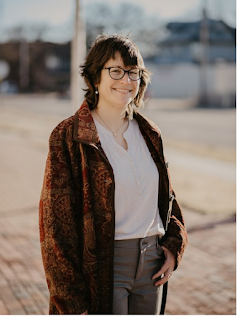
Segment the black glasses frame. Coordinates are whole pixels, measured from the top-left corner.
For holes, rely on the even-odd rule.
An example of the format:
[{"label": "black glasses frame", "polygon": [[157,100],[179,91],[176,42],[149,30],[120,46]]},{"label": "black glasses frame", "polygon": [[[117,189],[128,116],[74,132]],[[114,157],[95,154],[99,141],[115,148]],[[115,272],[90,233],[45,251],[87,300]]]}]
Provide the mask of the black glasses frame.
[{"label": "black glasses frame", "polygon": [[[138,79],[134,80],[130,77],[130,73],[129,72],[132,70],[137,69],[135,68],[128,70],[126,70],[120,67],[104,67],[101,69],[107,69],[109,72],[110,77],[115,80],[119,80],[123,78],[126,73],[128,73],[129,78],[131,79],[129,80],[135,81],[139,81],[137,80],[141,79],[143,72],[142,68],[141,70],[140,68],[139,70],[141,73],[140,77]],[[111,76],[110,71],[113,68],[118,68],[122,70],[123,70],[124,73],[123,74],[120,78],[116,79],[115,79]]]}]

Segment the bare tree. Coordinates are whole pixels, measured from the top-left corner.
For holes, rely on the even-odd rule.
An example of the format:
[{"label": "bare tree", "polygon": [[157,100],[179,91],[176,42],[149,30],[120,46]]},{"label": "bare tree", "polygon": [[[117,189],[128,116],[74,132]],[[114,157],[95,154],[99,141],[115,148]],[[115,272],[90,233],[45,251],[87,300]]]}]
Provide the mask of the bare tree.
[{"label": "bare tree", "polygon": [[42,40],[46,33],[50,30],[50,26],[48,24],[42,23],[33,23],[35,24],[29,23],[31,24],[24,24],[16,25],[12,27],[7,29],[6,32],[7,36],[10,41],[19,41],[23,40],[28,41],[37,41]]},{"label": "bare tree", "polygon": [[164,32],[164,27],[161,23],[158,16],[152,16],[146,15],[142,7],[129,3],[122,3],[117,6],[113,6],[106,4],[100,3],[96,5],[95,4],[88,6],[86,26],[87,38],[87,47],[89,47],[97,35],[103,33],[122,33],[125,35],[129,33],[132,38],[138,45],[144,57],[154,54],[157,49],[157,43]]}]

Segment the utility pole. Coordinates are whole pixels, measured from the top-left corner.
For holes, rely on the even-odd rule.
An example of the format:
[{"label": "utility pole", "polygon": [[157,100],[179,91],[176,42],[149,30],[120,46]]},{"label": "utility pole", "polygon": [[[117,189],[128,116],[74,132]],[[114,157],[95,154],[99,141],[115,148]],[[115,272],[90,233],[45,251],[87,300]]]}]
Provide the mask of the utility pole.
[{"label": "utility pole", "polygon": [[75,0],[75,7],[76,7],[75,11],[74,26],[74,34],[73,39],[71,45],[71,95],[72,107],[75,112],[79,108],[81,104],[84,99],[84,91],[81,89],[85,86],[83,78],[80,76],[79,71],[80,73],[79,65],[83,64],[86,53],[86,41],[85,20],[84,11],[80,0]]},{"label": "utility pole", "polygon": [[29,72],[30,57],[29,54],[29,43],[27,43],[27,41],[22,38],[20,38],[19,49],[19,76],[20,88],[23,92],[27,91],[29,87],[29,83],[30,79]]},{"label": "utility pole", "polygon": [[209,36],[208,19],[206,10],[205,5],[202,10],[202,19],[200,23],[200,44],[201,48],[200,63],[200,94],[199,103],[204,107],[208,107],[208,101],[209,103],[208,94],[208,56]]}]

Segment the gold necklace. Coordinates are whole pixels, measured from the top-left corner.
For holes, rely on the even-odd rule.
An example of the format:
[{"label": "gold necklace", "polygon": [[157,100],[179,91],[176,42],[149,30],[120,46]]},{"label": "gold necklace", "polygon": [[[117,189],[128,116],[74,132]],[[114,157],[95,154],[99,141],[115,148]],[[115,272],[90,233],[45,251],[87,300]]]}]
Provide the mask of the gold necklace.
[{"label": "gold necklace", "polygon": [[104,121],[99,114],[95,108],[95,110],[96,112],[100,118],[109,130],[112,132],[113,136],[116,136],[116,134],[123,125],[124,124],[126,120],[124,118],[124,121],[120,127],[114,132],[109,128],[109,127]]}]

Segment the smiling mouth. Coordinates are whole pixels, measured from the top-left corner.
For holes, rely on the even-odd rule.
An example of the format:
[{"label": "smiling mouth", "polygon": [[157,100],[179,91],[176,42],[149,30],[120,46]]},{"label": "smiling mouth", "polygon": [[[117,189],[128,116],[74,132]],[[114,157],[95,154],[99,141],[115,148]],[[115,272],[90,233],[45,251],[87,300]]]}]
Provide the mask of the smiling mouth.
[{"label": "smiling mouth", "polygon": [[130,92],[133,90],[123,89],[118,89],[114,88],[114,90],[119,92],[126,93]]}]

